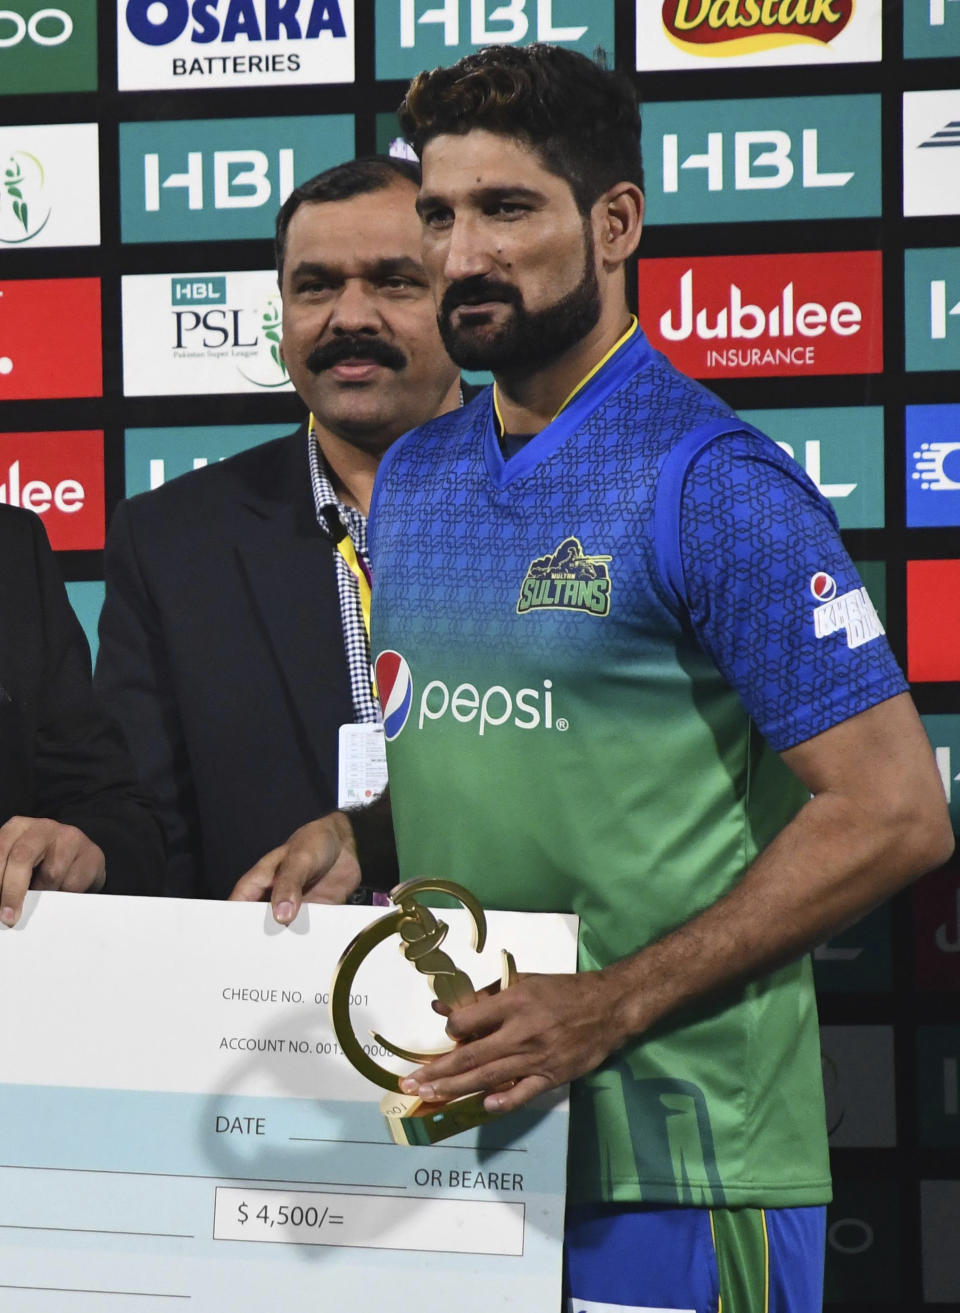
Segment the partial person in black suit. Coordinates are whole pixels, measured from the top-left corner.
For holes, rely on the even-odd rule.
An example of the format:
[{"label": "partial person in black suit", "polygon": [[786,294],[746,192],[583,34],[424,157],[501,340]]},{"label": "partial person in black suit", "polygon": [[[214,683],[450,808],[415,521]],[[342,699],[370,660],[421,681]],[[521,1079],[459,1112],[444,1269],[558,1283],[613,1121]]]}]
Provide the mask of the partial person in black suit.
[{"label": "partial person in black suit", "polygon": [[27,888],[147,894],[162,892],[163,848],[158,821],[143,790],[136,784],[135,771],[117,726],[109,721],[91,685],[89,648],[72,609],[40,519],[32,513],[0,504],[0,924],[15,925]]},{"label": "partial person in black suit", "polygon": [[96,683],[127,735],[142,778],[159,799],[168,852],[166,889],[171,895],[225,898],[246,869],[300,826],[338,804],[338,727],[379,716],[370,688],[369,650],[358,603],[362,585],[343,564],[344,547],[364,569],[366,517],[379,457],[402,432],[460,403],[459,375],[441,345],[432,298],[420,261],[420,225],[414,208],[420,169],[409,161],[377,157],[337,166],[293,191],[277,219],[278,276],[283,306],[282,356],[294,386],[312,416],[312,438],[305,423],[297,432],[192,473],[119,504],[110,527],[105,556],[106,598],[101,618]]}]

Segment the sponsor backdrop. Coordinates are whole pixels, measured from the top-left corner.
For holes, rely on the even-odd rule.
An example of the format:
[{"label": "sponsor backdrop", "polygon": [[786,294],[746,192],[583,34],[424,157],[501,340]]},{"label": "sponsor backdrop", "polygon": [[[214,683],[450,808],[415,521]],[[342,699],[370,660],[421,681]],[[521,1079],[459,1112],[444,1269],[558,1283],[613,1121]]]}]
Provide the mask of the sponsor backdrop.
[{"label": "sponsor backdrop", "polygon": [[[280,311],[269,240],[274,213],[295,182],[351,154],[386,148],[398,133],[393,113],[409,75],[492,42],[554,41],[639,71],[645,108],[648,226],[631,287],[645,331],[678,365],[711,385],[796,458],[834,504],[846,539],[915,690],[956,826],[960,817],[960,0],[413,0],[3,0],[0,11],[0,498],[41,514],[92,644],[102,596],[102,543],[116,501],[289,430],[302,413],[279,358]],[[960,862],[954,863],[816,951],[836,1189],[829,1222],[828,1308],[960,1308],[960,1012]]]}]

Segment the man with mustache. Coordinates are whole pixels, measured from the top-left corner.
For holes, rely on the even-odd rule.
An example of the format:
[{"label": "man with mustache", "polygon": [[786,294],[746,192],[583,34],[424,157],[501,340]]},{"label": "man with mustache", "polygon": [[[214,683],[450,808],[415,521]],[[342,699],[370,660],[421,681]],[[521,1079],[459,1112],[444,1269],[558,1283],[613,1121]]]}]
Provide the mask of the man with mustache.
[{"label": "man with mustache", "polygon": [[365,612],[368,604],[366,517],[379,458],[405,430],[460,403],[458,370],[444,353],[421,260],[419,223],[414,206],[420,170],[408,161],[378,156],[337,166],[295,189],[278,214],[276,250],[283,309],[282,358],[310,416],[297,432],[185,476],[120,504],[112,520],[105,553],[106,597],[101,620],[96,683],[126,733],[142,778],[159,800],[168,849],[166,892],[175,896],[226,897],[241,873],[300,824],[338,804],[338,776],[346,758],[377,751],[379,709],[373,693]]},{"label": "man with mustache", "polygon": [[[487,907],[580,915],[578,975],[528,975],[451,1013],[446,1030],[459,1044],[400,1082],[429,1106],[482,1090],[487,1109],[503,1113],[572,1080],[565,1267],[569,1313],[671,1308],[707,1313],[813,1313],[821,1304],[828,1161],[810,949],[949,855],[953,846],[942,788],[919,718],[826,502],[794,461],[651,347],[625,301],[625,270],[639,240],[643,210],[639,117],[631,84],[568,49],[493,47],[413,80],[400,122],[422,161],[423,254],[448,351],[461,366],[492,369],[493,392],[408,434],[381,462],[370,521],[377,575],[372,626],[391,778],[390,801],[402,876],[440,875],[466,885]],[[329,816],[299,832],[241,881],[236,897],[271,893],[277,920],[289,924],[303,898],[341,894],[365,872],[364,845],[385,807]]]}]

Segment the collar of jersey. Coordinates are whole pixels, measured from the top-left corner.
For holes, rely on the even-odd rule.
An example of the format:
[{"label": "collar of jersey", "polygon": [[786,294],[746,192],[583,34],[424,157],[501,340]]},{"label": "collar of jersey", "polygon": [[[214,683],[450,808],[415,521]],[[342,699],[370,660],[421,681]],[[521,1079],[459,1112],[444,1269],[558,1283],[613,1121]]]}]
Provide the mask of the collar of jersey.
[{"label": "collar of jersey", "polygon": [[504,459],[500,446],[495,402],[492,394],[483,438],[484,460],[491,480],[499,489],[527,474],[572,434],[590,414],[594,411],[650,358],[651,349],[635,318],[628,331],[611,350],[579,383],[556,416],[518,452],[508,460]]}]

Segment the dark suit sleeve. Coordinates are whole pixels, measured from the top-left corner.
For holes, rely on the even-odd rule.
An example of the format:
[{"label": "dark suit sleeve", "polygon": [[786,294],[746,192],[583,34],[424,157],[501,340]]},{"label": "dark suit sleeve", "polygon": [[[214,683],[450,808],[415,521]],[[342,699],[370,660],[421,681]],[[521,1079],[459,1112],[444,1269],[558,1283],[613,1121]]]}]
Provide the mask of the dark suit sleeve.
[{"label": "dark suit sleeve", "polygon": [[159,616],[142,571],[135,541],[133,520],[128,504],[122,501],[115,511],[107,538],[104,559],[106,591],[99,627],[99,648],[94,681],[111,714],[118,719],[129,744],[141,780],[157,801],[167,850],[166,892],[185,898],[199,894],[200,826],[185,737]]},{"label": "dark suit sleeve", "polygon": [[118,727],[110,721],[92,687],[89,650],[83,631],[71,608],[60,574],[39,519],[34,528],[37,585],[40,591],[44,661],[38,682],[34,766],[34,814],[76,826],[105,852],[106,890],[115,893],[158,894],[162,891],[163,843],[155,812],[144,790],[136,782],[134,768]]}]

